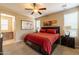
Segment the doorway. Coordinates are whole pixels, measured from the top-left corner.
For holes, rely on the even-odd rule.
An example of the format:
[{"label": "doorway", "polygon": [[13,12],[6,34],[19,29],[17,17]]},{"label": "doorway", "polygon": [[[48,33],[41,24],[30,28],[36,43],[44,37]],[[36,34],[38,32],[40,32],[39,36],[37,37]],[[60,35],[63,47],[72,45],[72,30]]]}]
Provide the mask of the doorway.
[{"label": "doorway", "polygon": [[10,15],[3,13],[1,13],[1,22],[0,20],[1,24],[0,22],[1,27],[0,25],[1,29],[0,27],[1,33],[3,33],[3,45],[7,45],[15,42],[15,16]]}]

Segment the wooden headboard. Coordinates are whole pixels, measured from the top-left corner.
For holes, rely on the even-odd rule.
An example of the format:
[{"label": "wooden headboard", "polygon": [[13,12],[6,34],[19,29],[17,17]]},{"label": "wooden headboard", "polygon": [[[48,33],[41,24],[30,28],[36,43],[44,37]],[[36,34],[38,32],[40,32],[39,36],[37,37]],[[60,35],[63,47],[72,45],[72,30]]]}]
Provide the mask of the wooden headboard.
[{"label": "wooden headboard", "polygon": [[57,27],[41,27],[41,29],[57,29],[57,33],[61,34],[60,33],[60,26],[55,26]]}]

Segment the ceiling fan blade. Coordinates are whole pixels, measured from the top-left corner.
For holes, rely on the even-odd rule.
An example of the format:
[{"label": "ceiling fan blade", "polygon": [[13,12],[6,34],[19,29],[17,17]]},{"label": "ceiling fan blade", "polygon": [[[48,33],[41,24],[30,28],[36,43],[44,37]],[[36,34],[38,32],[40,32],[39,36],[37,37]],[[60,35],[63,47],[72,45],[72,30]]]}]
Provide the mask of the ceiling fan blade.
[{"label": "ceiling fan blade", "polygon": [[34,9],[36,5],[36,4],[37,3],[33,3]]},{"label": "ceiling fan blade", "polygon": [[27,10],[32,10],[34,9],[26,8],[24,9]]},{"label": "ceiling fan blade", "polygon": [[38,12],[41,16],[42,13],[38,11]]},{"label": "ceiling fan blade", "polygon": [[33,14],[35,12],[30,13]]},{"label": "ceiling fan blade", "polygon": [[46,10],[46,8],[41,8],[38,10]]}]

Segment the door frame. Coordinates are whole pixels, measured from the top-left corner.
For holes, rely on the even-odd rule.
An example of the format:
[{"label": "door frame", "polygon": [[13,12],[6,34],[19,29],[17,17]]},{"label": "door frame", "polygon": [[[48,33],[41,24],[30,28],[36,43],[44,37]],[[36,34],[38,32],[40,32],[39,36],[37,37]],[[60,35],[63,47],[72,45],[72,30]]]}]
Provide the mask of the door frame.
[{"label": "door frame", "polygon": [[[12,17],[12,27],[14,38],[15,41],[16,39],[16,30],[15,32],[16,28],[15,17],[14,15],[10,15],[5,13],[0,13],[0,15],[6,16],[11,17]],[[0,17],[1,17],[2,16],[0,16]]]}]

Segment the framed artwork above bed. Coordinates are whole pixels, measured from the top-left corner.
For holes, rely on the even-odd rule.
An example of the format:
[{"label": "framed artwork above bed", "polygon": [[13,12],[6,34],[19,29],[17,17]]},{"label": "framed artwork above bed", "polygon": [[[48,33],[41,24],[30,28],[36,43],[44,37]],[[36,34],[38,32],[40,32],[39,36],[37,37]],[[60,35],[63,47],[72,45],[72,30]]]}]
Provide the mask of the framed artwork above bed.
[{"label": "framed artwork above bed", "polygon": [[55,19],[53,20],[44,20],[43,23],[44,26],[51,26],[57,23],[57,20]]},{"label": "framed artwork above bed", "polygon": [[21,29],[24,30],[32,30],[33,28],[33,22],[31,21],[25,20],[21,20]]}]

